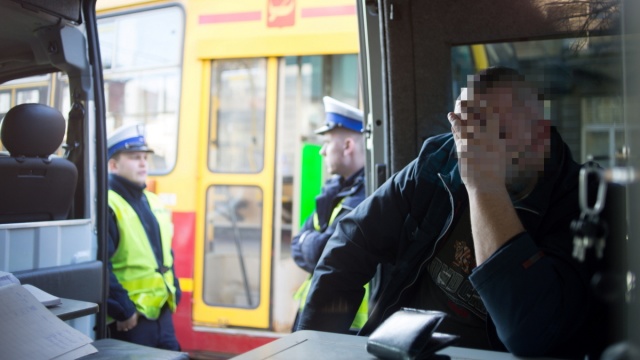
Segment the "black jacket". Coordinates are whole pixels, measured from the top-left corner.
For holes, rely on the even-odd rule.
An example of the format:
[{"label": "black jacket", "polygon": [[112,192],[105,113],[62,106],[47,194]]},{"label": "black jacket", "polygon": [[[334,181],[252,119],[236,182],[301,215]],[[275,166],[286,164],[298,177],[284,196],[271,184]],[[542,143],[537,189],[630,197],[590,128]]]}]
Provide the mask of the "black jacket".
[{"label": "black jacket", "polygon": [[[346,332],[363,295],[362,286],[371,280],[379,264],[393,264],[393,271],[370,313],[369,321],[361,331],[361,335],[367,335],[395,311],[404,306],[411,306],[419,276],[425,270],[438,242],[457,218],[461,204],[466,207],[467,194],[459,174],[454,141],[450,133],[427,139],[418,158],[392,177],[338,224],[335,234],[329,241],[314,274],[307,303],[298,329]],[[480,266],[473,270],[470,279],[474,287],[478,291],[489,314],[488,333],[497,349],[501,349],[496,333],[507,349],[517,355],[531,356],[550,355],[577,355],[586,353],[585,334],[593,335],[586,321],[593,306],[593,298],[588,285],[596,267],[592,262],[580,263],[572,257],[573,236],[569,224],[580,215],[578,200],[578,177],[580,166],[572,160],[569,149],[553,129],[551,157],[545,163],[544,175],[529,196],[514,205],[526,231],[514,237]]]}]

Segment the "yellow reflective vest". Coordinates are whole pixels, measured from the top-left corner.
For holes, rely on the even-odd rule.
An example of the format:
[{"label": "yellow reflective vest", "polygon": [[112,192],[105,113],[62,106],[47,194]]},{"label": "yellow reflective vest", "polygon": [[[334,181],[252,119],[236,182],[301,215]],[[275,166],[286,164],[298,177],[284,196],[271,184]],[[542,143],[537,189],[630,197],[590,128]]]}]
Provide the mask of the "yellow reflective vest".
[{"label": "yellow reflective vest", "polygon": [[159,224],[162,248],[164,273],[158,272],[158,265],[146,233],[138,215],[125,199],[113,190],[109,190],[108,202],[116,217],[120,238],[120,242],[111,260],[114,274],[122,286],[127,290],[129,297],[136,306],[137,311],[149,319],[156,320],[166,302],[174,313],[176,306],[176,289],[174,285],[173,260],[171,253],[171,245],[173,233],[173,228],[170,213],[163,205],[156,195],[148,191],[144,192],[151,209]]}]

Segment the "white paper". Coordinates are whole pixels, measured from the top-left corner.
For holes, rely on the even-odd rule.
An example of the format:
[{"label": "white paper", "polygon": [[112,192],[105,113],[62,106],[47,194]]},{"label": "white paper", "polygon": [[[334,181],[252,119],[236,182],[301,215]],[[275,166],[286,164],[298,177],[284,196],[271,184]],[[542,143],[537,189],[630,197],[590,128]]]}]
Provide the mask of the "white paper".
[{"label": "white paper", "polygon": [[[84,346],[93,342],[90,338],[70,326],[54,315],[29,292],[20,285],[12,284],[0,288],[0,341],[0,346],[3,358],[12,359],[50,359],[62,356],[66,354],[80,353],[84,354],[92,349]],[[63,357],[68,360],[74,357]]]},{"label": "white paper", "polygon": [[86,345],[59,356],[50,360],[74,360],[82,357],[88,355],[98,352],[98,350],[91,344],[86,344]]},{"label": "white paper", "polygon": [[20,281],[13,274],[8,272],[0,271],[0,287],[12,284],[20,284]]},{"label": "white paper", "polygon": [[28,284],[25,284],[21,286],[26,289],[42,304],[47,307],[55,306],[61,304],[61,299],[58,297],[48,293],[32,285]]}]

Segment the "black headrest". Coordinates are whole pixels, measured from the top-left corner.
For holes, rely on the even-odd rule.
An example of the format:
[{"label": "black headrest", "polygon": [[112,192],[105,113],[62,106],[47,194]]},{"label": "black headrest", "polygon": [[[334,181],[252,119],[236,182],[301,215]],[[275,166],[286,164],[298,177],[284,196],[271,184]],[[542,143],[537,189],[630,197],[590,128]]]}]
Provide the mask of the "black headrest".
[{"label": "black headrest", "polygon": [[2,123],[2,128],[0,132],[0,137],[3,144],[12,156],[43,157],[47,157],[55,152],[62,142],[65,132],[65,119],[59,111],[51,107],[42,104],[32,103],[16,105],[7,112]]}]

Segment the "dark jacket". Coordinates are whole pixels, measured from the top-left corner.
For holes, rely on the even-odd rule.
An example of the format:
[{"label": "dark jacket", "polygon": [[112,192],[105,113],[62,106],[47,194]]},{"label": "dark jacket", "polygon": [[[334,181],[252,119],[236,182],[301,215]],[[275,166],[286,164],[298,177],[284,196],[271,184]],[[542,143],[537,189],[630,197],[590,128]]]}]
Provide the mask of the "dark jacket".
[{"label": "dark jacket", "polygon": [[[461,212],[460,207],[466,205],[467,194],[459,174],[454,141],[450,133],[426,139],[418,158],[392,177],[338,224],[337,230],[328,243],[315,271],[307,304],[298,329],[346,332],[363,295],[362,286],[371,280],[379,263],[393,264],[393,271],[377,300],[361,335],[367,335],[395,311],[404,306],[411,306],[420,275],[425,271],[438,243]],[[580,166],[572,160],[570,151],[557,132],[552,129],[551,158],[546,161],[544,174],[531,194],[514,205],[526,231],[515,236],[471,273],[470,280],[480,295],[489,314],[488,335],[497,349],[501,348],[500,340],[513,354],[528,356],[551,355],[574,355],[585,352],[584,336],[589,330],[586,321],[592,302],[588,284],[594,270],[593,264],[577,262],[572,256],[573,237],[569,224],[580,215],[578,200],[578,177]]]},{"label": "dark jacket", "polygon": [[[305,222],[298,235],[293,238],[291,246],[294,260],[298,266],[308,272],[312,273],[328,240],[334,232],[338,221],[365,199],[364,169],[361,169],[346,180],[339,177],[334,177],[328,180],[322,190],[321,194],[316,197],[316,208],[314,212]],[[338,206],[342,207],[335,218],[331,219],[333,211]],[[318,218],[318,230],[314,225],[314,216]]]}]

